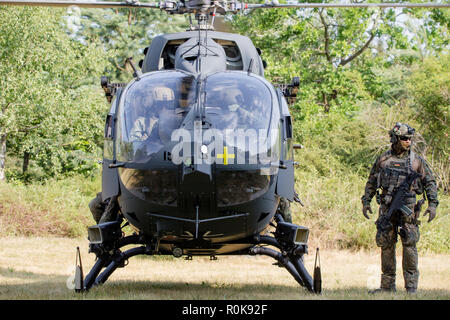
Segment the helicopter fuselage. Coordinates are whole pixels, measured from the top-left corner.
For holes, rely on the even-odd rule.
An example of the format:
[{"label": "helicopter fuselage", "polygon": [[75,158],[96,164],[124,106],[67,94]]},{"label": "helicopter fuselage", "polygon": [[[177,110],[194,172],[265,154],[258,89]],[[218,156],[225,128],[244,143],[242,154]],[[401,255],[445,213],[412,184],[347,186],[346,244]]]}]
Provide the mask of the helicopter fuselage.
[{"label": "helicopter fuselage", "polygon": [[[102,191],[104,199],[116,196],[123,215],[136,229],[150,239],[157,239],[160,252],[172,252],[176,249],[187,255],[210,255],[230,253],[245,249],[252,245],[252,237],[265,231],[276,213],[281,196],[293,201],[293,168],[292,129],[288,107],[282,92],[263,78],[263,64],[257,50],[248,38],[242,36],[208,31],[198,32],[194,31],[157,37],[147,51],[142,66],[143,73],[119,90],[115,96],[106,122]],[[150,133],[145,123],[154,130]],[[134,129],[139,126],[139,133]]]}]

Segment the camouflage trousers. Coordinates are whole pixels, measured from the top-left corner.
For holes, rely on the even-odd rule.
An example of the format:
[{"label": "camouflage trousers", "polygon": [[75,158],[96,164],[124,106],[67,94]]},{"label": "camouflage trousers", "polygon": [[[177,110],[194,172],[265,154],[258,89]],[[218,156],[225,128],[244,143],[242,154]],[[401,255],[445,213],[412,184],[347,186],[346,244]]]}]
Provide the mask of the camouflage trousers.
[{"label": "camouflage trousers", "polygon": [[[412,288],[417,289],[419,276],[418,263],[418,254],[416,245],[419,240],[420,236],[418,224],[414,217],[409,217],[402,215],[394,224],[393,228],[383,231],[377,228],[376,240],[377,246],[381,248],[381,283],[380,287],[384,289],[395,289],[396,275],[396,245],[398,237],[397,229],[399,231],[402,244],[402,267],[405,284],[405,288]],[[380,216],[387,211],[387,207],[382,205],[380,208]]]},{"label": "camouflage trousers", "polygon": [[280,200],[279,207],[279,211],[283,218],[285,222],[293,223],[292,222],[292,217],[290,207],[290,202],[285,198],[281,197]]},{"label": "camouflage trousers", "polygon": [[102,202],[102,194],[100,191],[93,200],[90,201],[89,206],[91,212],[94,219],[97,224],[113,221],[117,220],[118,206],[117,201],[117,197],[113,197],[106,200]]}]

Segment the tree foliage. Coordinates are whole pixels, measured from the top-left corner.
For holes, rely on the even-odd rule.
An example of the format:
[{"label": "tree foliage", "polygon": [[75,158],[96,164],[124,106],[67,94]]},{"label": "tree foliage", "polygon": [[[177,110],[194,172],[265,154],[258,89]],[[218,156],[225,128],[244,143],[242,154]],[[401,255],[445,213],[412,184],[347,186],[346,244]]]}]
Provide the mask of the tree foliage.
[{"label": "tree foliage", "polygon": [[[104,64],[104,51],[94,42],[85,45],[69,37],[64,31],[62,17],[65,11],[52,8],[0,7],[0,20],[2,24],[0,30],[0,106],[1,110],[0,125],[0,134],[6,141],[7,154],[24,159],[24,168],[25,174],[29,161],[40,168],[40,177],[54,176],[62,173],[81,172],[89,172],[94,166],[92,156],[98,154],[102,122],[106,107],[99,90],[94,90],[92,84],[99,88],[97,77]],[[10,176],[21,173],[9,171]]]},{"label": "tree foliage", "polygon": [[[428,142],[429,147],[425,152],[436,166],[448,166],[448,79],[448,40],[449,10],[391,9],[298,9],[255,10],[248,14],[232,17],[233,31],[248,35],[262,51],[262,57],[269,63],[265,75],[275,83],[290,81],[293,76],[300,76],[301,83],[297,103],[292,107],[297,140],[302,143],[311,142],[325,153],[331,151],[337,164],[358,170],[380,147],[363,143],[370,136],[359,114],[366,109],[399,110],[403,105]],[[0,169],[4,153],[2,140],[6,138],[8,155],[40,169],[40,176],[54,176],[76,172],[88,173],[96,166],[93,158],[99,156],[104,118],[107,107],[98,83],[99,75],[108,75],[115,81],[128,81],[132,76],[124,67],[125,58],[132,56],[136,64],[142,57],[143,49],[149,45],[153,37],[159,34],[184,30],[188,24],[185,16],[173,16],[153,10],[109,9],[99,10],[87,9],[67,11],[53,8],[36,8],[0,7],[0,52],[0,108]],[[19,169],[9,172],[10,176],[20,174]],[[389,125],[379,124],[385,131]]]},{"label": "tree foliage", "polygon": [[355,65],[361,64],[360,59],[369,60],[376,59],[376,52],[370,51],[384,38],[386,46],[392,47],[405,45],[405,40],[400,28],[395,25],[395,14],[393,10],[384,11],[376,9],[350,9],[346,10],[328,9],[284,9],[275,11],[265,10],[256,10],[250,14],[236,18],[234,24],[237,31],[244,32],[253,39],[256,45],[262,49],[264,56],[268,63],[267,74],[274,79],[287,79],[293,75],[299,75],[302,83],[301,95],[299,100],[311,102],[321,106],[326,113],[337,106],[342,110],[352,111],[355,100],[368,97],[364,90],[368,79],[352,71]]},{"label": "tree foliage", "polygon": [[[433,159],[433,169],[441,176],[448,176],[448,133],[444,128],[448,127],[447,117],[448,107],[448,72],[445,68],[448,58],[448,35],[449,17],[448,10],[396,9],[315,9],[256,10],[232,19],[235,31],[248,35],[262,51],[262,58],[267,61],[266,76],[274,82],[287,82],[294,76],[299,76],[301,84],[296,104],[292,108],[295,119],[294,127],[297,140],[311,148],[307,156],[322,173],[333,171],[330,167],[341,170],[358,170],[365,167],[379,150],[386,147],[387,131],[400,119],[410,120],[422,134],[423,141],[427,141],[428,150],[422,149],[423,155]],[[371,109],[376,110],[385,118],[370,121],[365,118],[367,114],[373,114]],[[374,132],[379,139],[367,144]],[[445,187],[447,179],[440,179],[440,185]]]},{"label": "tree foliage", "polygon": [[143,52],[144,48],[148,47],[154,37],[161,34],[184,31],[188,25],[187,17],[179,15],[169,15],[165,12],[153,10],[125,9],[82,9],[80,13],[74,12],[74,14],[79,14],[79,19],[74,19],[75,30],[75,35],[84,41],[93,42],[100,42],[105,50],[109,53],[108,59],[109,63],[105,69],[105,74],[109,75],[113,81],[125,81],[130,80],[132,72],[125,65],[125,61],[128,57],[132,57],[136,65],[144,57]]}]

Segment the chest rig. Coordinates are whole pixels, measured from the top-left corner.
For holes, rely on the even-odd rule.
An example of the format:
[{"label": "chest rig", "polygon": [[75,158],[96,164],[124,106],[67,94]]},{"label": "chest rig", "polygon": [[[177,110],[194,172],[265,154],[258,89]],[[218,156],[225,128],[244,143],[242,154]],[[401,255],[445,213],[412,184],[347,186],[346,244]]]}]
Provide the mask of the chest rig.
[{"label": "chest rig", "polygon": [[[414,161],[415,156],[414,152],[410,151],[408,156],[403,158],[399,158],[392,154],[391,149],[383,155],[383,156],[380,160],[380,170],[377,179],[377,188],[382,188],[381,201],[385,204],[389,204],[392,200],[393,194],[401,183],[405,180],[407,176],[411,174],[413,170],[417,172],[418,168],[413,168],[413,165],[419,167]],[[408,194],[408,198],[412,198],[407,202],[415,203],[415,195],[422,193],[417,181],[414,181],[411,186],[410,194]]]}]

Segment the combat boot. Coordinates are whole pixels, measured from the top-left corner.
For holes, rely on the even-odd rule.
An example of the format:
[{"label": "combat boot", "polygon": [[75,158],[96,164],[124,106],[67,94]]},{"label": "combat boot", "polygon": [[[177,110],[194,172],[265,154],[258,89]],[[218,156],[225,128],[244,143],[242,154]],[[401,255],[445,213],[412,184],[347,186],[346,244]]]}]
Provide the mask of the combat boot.
[{"label": "combat boot", "polygon": [[407,286],[406,290],[407,294],[411,294],[412,295],[417,294],[417,288],[410,287],[408,288]]},{"label": "combat boot", "polygon": [[396,292],[396,288],[379,288],[377,289],[368,291],[369,294],[373,294],[386,293],[394,293]]}]

